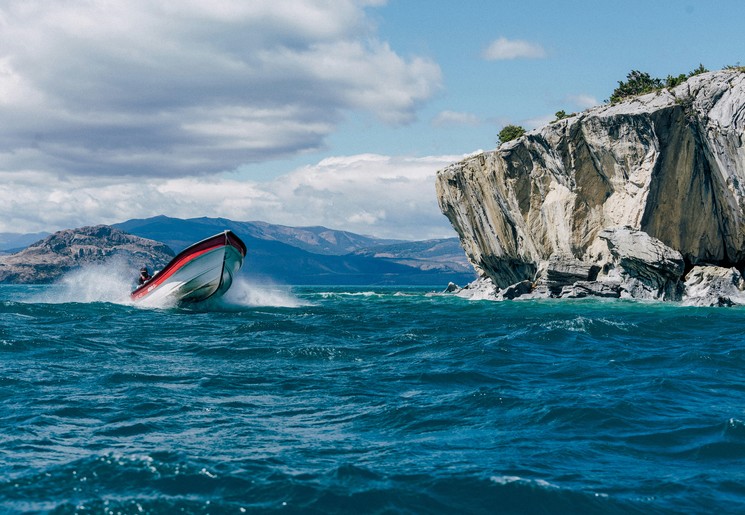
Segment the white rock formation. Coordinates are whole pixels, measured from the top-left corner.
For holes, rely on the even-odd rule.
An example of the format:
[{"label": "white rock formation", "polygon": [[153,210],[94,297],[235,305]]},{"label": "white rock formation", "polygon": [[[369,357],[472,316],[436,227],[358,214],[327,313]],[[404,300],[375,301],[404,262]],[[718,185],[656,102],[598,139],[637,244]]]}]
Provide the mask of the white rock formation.
[{"label": "white rock formation", "polygon": [[[488,278],[501,290],[526,280],[547,286],[547,294],[556,296],[576,282],[604,282],[607,286],[568,288],[565,295],[599,292],[610,296],[618,284],[618,295],[676,300],[682,297],[683,270],[702,265],[742,268],[745,263],[745,75],[741,70],[725,70],[694,76],[680,86],[637,97],[618,104],[600,106],[531,132],[492,151],[475,155],[438,172],[436,187],[441,209],[457,231],[468,258],[481,277]],[[577,270],[570,285],[551,282],[550,275],[560,275],[557,266]],[[621,251],[610,230],[627,239],[630,246]],[[659,258],[665,266],[650,274]],[[635,232],[617,232],[621,226]]]},{"label": "white rock formation", "polygon": [[698,306],[728,306],[745,304],[745,281],[739,271],[735,268],[727,268],[711,266],[699,266],[694,268],[685,276],[685,296],[683,300],[684,304]]}]

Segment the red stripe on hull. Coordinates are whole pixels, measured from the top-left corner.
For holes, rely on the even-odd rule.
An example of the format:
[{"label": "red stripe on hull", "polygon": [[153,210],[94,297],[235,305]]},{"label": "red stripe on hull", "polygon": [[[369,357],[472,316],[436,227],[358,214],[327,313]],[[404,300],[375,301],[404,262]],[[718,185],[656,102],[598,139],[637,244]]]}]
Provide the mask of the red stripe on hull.
[{"label": "red stripe on hull", "polygon": [[247,250],[245,245],[236,235],[229,231],[211,237],[194,244],[181,252],[176,256],[160,271],[153,276],[151,280],[140,286],[131,293],[132,300],[140,300],[145,298],[156,290],[161,286],[172,276],[191,262],[200,257],[208,253],[227,246],[233,247],[239,252],[242,257],[245,257]]}]

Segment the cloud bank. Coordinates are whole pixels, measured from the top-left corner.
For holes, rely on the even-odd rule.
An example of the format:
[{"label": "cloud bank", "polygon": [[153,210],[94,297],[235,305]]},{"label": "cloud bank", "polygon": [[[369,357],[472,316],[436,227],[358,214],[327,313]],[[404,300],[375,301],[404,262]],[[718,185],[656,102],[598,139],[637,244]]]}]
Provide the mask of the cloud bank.
[{"label": "cloud bank", "polygon": [[586,94],[569,95],[566,100],[574,106],[582,110],[588,109],[597,106],[601,103],[594,97],[590,95]]},{"label": "cloud bank", "polygon": [[480,118],[474,114],[465,112],[459,112],[447,110],[439,113],[435,116],[431,122],[433,126],[438,127],[461,126],[466,125],[475,126],[481,124],[482,122]]},{"label": "cloud bank", "polygon": [[416,158],[364,154],[360,155],[327,158],[314,165],[302,167],[269,182],[258,182],[228,175],[209,177],[152,177],[135,182],[109,176],[91,177],[78,176],[64,177],[50,173],[29,172],[13,180],[12,173],[0,171],[0,198],[8,199],[0,204],[0,232],[23,232],[48,231],[103,223],[107,224],[162,214],[183,218],[199,216],[224,217],[240,221],[262,220],[292,226],[319,225],[382,237],[405,239],[421,239],[456,236],[437,206],[434,185],[436,172],[463,156],[439,156]]},{"label": "cloud bank", "polygon": [[496,60],[531,59],[541,59],[547,56],[546,52],[541,45],[523,40],[511,40],[502,37],[490,43],[483,53],[483,58],[487,60]]},{"label": "cloud bank", "polygon": [[413,122],[418,108],[442,86],[439,65],[424,57],[402,57],[377,38],[367,10],[382,2],[373,0],[217,0],[213,1],[123,0],[106,1],[6,0],[0,7],[0,160],[3,173],[47,172],[67,176],[192,176],[232,170],[243,164],[290,156],[323,148],[325,139],[350,110],[371,112],[383,123],[398,125]]}]

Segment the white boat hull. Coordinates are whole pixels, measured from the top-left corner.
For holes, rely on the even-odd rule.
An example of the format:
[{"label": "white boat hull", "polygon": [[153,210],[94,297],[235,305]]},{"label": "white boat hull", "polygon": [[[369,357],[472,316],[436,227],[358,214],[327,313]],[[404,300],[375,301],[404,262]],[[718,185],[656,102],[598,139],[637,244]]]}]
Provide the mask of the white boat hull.
[{"label": "white boat hull", "polygon": [[242,266],[246,247],[233,234],[226,231],[223,238],[218,235],[193,245],[180,254],[162,270],[154,275],[150,281],[132,293],[133,300],[159,305],[173,303],[187,303],[200,302],[213,297],[223,295],[231,286],[235,275]]}]

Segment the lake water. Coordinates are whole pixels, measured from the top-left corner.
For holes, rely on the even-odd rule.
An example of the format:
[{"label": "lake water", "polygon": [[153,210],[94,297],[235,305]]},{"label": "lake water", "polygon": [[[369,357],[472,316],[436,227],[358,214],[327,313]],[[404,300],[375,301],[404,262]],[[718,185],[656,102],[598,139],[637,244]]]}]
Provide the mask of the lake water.
[{"label": "lake water", "polygon": [[703,309],[656,303],[584,300],[476,302],[435,294],[437,288],[283,288],[237,283],[224,303],[198,309],[143,309],[126,303],[127,284],[119,277],[93,272],[54,286],[0,286],[0,513],[740,513],[745,512],[745,309]]}]

